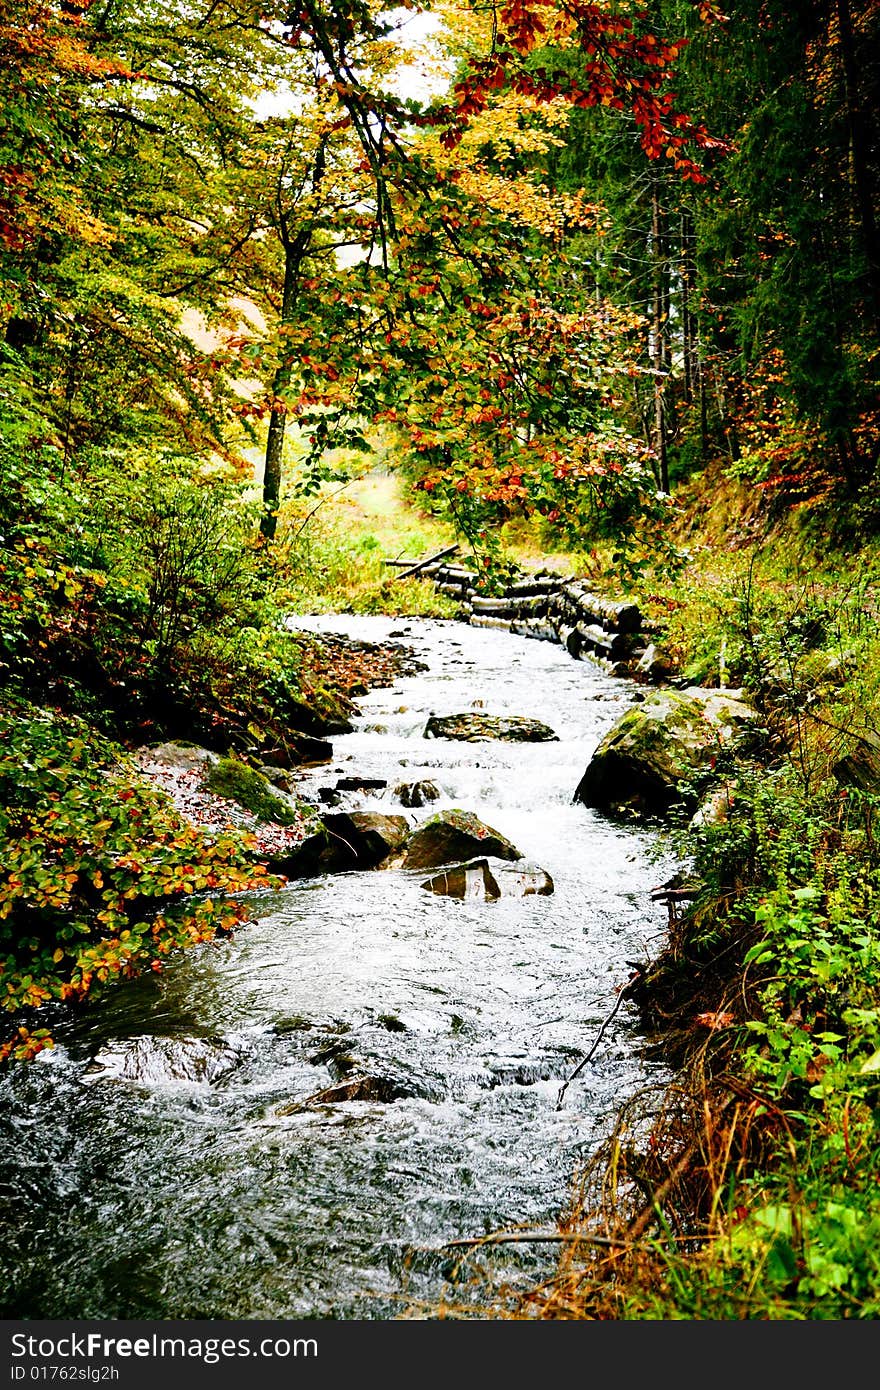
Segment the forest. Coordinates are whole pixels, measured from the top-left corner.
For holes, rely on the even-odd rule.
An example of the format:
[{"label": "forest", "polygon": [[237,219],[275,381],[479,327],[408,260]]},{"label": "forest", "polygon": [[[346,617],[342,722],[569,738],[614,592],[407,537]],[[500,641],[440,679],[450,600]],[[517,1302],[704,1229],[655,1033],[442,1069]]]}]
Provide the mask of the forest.
[{"label": "forest", "polygon": [[[589,591],[608,612],[637,604],[646,645],[592,635],[604,674],[641,703],[697,690],[746,704],[748,728],[674,767],[662,807],[614,790],[594,807],[673,848],[683,868],[656,887],[668,932],[617,995],[671,1076],[652,1112],[626,1108],[559,1192],[551,1267],[529,1276],[527,1229],[519,1279],[422,1305],[420,1317],[629,1320],[870,1320],[880,1315],[880,602],[880,11],[872,0],[411,0],[390,10],[373,0],[0,0],[0,1019],[0,1086],[38,1088],[77,1018],[247,937],[265,899],[329,861],[290,857],[319,827],[319,809],[297,781],[358,718],[357,700],[411,670],[393,642],[361,643],[321,633],[304,615],[380,617],[465,628],[455,587],[393,571],[454,550],[474,621],[548,576]],[[72,1306],[21,1267],[4,1275],[6,1316],[223,1316],[204,1291],[177,1305],[155,1292]],[[144,771],[142,751],[176,744],[208,750],[208,788],[256,816],[207,827]],[[589,667],[589,635],[556,637]],[[17,1229],[3,1197],[0,1229]]]}]

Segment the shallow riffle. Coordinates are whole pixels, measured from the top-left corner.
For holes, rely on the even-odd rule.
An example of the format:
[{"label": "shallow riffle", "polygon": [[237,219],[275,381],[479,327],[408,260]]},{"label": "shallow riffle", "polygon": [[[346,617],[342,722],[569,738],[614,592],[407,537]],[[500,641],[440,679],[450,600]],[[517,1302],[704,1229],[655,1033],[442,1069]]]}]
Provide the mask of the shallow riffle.
[{"label": "shallow riffle", "polygon": [[[570,799],[592,751],[632,698],[632,687],[555,646],[452,622],[339,617],[298,620],[303,627],[410,644],[429,669],[362,698],[354,733],[334,739],[334,763],[302,774],[300,791],[316,800],[342,776],[437,784],[441,799],[409,814],[414,822],[446,806],[474,811],[553,877],[553,895],[483,902],[442,898],[421,888],[426,874],[380,869],[298,881],[254,901],[255,919],[232,939],[184,953],[163,972],[114,990],[57,1030],[58,1047],[1,1078],[0,1245],[6,1317],[231,1318],[384,1318],[489,1296],[442,1248],[443,1242],[511,1225],[550,1223],[565,1204],[577,1165],[606,1134],[621,1103],[645,1085],[663,1085],[664,1072],[643,1059],[633,1011],[625,1004],[557,1110],[560,1086],[589,1048],[630,972],[627,961],[648,960],[663,939],[665,913],[648,896],[673,861],[655,832],[611,823]],[[476,709],[540,719],[558,734],[557,742],[473,744],[423,738],[427,717]],[[532,1281],[553,1264],[546,1246],[501,1248],[493,1257],[498,1278]],[[395,1100],[314,1101],[337,1082],[358,1074],[395,1078]],[[400,812],[391,790],[343,793],[342,806]]]}]

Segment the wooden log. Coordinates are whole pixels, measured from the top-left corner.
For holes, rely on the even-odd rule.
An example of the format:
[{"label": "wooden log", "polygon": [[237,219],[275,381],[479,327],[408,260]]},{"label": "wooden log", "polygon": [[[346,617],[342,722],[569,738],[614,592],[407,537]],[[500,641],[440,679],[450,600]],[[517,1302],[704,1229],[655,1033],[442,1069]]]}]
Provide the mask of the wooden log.
[{"label": "wooden log", "polygon": [[558,640],[555,630],[551,624],[544,622],[525,620],[517,620],[510,624],[510,631],[514,634],[537,640],[543,640],[555,642]]},{"label": "wooden log", "polygon": [[422,572],[430,565],[458,551],[459,545],[455,544],[429,556],[394,576],[398,581]]},{"label": "wooden log", "polygon": [[574,659],[580,659],[584,645],[582,635],[576,626],[563,625],[556,628],[558,640],[567,650]]},{"label": "wooden log", "polygon": [[635,603],[607,599],[602,596],[583,591],[572,591],[571,595],[586,621],[600,624],[617,632],[630,633],[637,631],[641,624],[640,611]]},{"label": "wooden log", "polygon": [[547,598],[539,597],[526,599],[502,598],[487,598],[475,597],[472,602],[474,612],[505,614],[511,617],[545,616],[547,608]]},{"label": "wooden log", "polygon": [[512,597],[527,597],[545,595],[555,592],[560,588],[561,581],[537,580],[533,581],[516,581],[507,587],[506,593]]},{"label": "wooden log", "polygon": [[524,598],[513,601],[513,605],[517,616],[522,617],[532,616],[537,617],[547,616],[548,608],[548,599],[542,595],[529,598]]},{"label": "wooden log", "polygon": [[472,614],[469,620],[469,625],[476,627],[497,629],[502,630],[512,631],[512,624],[511,620],[495,617]]},{"label": "wooden log", "polygon": [[511,599],[504,598],[475,598],[472,603],[474,612],[484,614],[507,614],[513,617],[515,606]]},{"label": "wooden log", "polygon": [[599,653],[611,659],[617,659],[625,653],[627,646],[626,636],[618,632],[609,632],[599,624],[579,625],[577,630],[581,637],[583,646],[590,651]]},{"label": "wooden log", "polygon": [[477,577],[476,573],[461,566],[449,565],[439,565],[438,572],[443,579],[450,581],[473,583]]}]

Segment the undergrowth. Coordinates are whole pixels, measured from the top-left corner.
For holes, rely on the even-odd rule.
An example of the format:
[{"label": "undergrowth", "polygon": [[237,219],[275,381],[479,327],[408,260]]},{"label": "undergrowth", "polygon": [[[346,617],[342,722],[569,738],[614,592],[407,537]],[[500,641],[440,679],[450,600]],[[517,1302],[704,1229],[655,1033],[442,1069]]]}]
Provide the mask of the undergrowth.
[{"label": "undergrowth", "polygon": [[678,1069],[674,1085],[642,1094],[621,1112],[614,1132],[581,1172],[560,1226],[560,1257],[553,1275],[524,1295],[500,1291],[489,1315],[515,1318],[836,1320],[880,1317],[880,674],[875,583],[880,556],[864,535],[858,550],[835,550],[823,529],[789,520],[774,532],[726,529],[727,545],[695,547],[688,568],[677,579],[655,574],[643,598],[656,638],[672,654],[681,682],[742,687],[759,712],[760,738],[747,760],[715,767],[723,794],[710,815],[678,831],[685,878],[695,896],[686,908],[671,906],[668,943],[655,961],[627,987],[646,1032],[648,1054]]},{"label": "undergrowth", "polygon": [[0,1057],[28,1058],[52,1043],[50,1029],[42,1026],[41,1010],[50,1003],[76,1003],[109,981],[133,976],[146,968],[158,969],[172,949],[209,941],[247,916],[246,894],[271,885],[264,866],[253,862],[252,838],[233,831],[211,836],[183,822],[168,799],[136,775],[122,748],[99,735],[82,720],[5,696],[0,704],[0,1007],[16,1017],[18,1027],[0,1028]]}]

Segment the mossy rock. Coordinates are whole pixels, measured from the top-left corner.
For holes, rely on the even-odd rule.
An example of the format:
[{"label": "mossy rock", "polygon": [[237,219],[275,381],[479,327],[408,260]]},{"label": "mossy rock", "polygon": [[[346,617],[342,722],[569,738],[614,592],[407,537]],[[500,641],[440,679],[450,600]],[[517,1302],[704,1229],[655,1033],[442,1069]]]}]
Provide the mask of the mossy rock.
[{"label": "mossy rock", "polygon": [[484,856],[507,860],[522,859],[522,853],[498,831],[482,822],[473,813],[451,808],[432,816],[413,831],[406,843],[403,867],[409,869],[431,869]]},{"label": "mossy rock", "polygon": [[600,743],[575,792],[574,800],[604,811],[662,814],[676,803],[693,800],[682,793],[680,784],[699,770],[709,771],[721,745],[737,740],[741,730],[756,718],[753,709],[725,692],[693,687],[684,692],[660,691],[625,713]]},{"label": "mossy rock", "polygon": [[535,719],[517,715],[499,716],[482,713],[465,712],[446,716],[432,715],[427,722],[423,737],[475,742],[490,741],[536,742],[558,741],[558,737],[550,727]]},{"label": "mossy rock", "polygon": [[297,819],[297,812],[290,804],[275,793],[264,775],[256,769],[235,758],[223,757],[208,768],[205,777],[205,787],[212,793],[234,802],[257,817],[261,821],[284,825],[293,824]]}]

